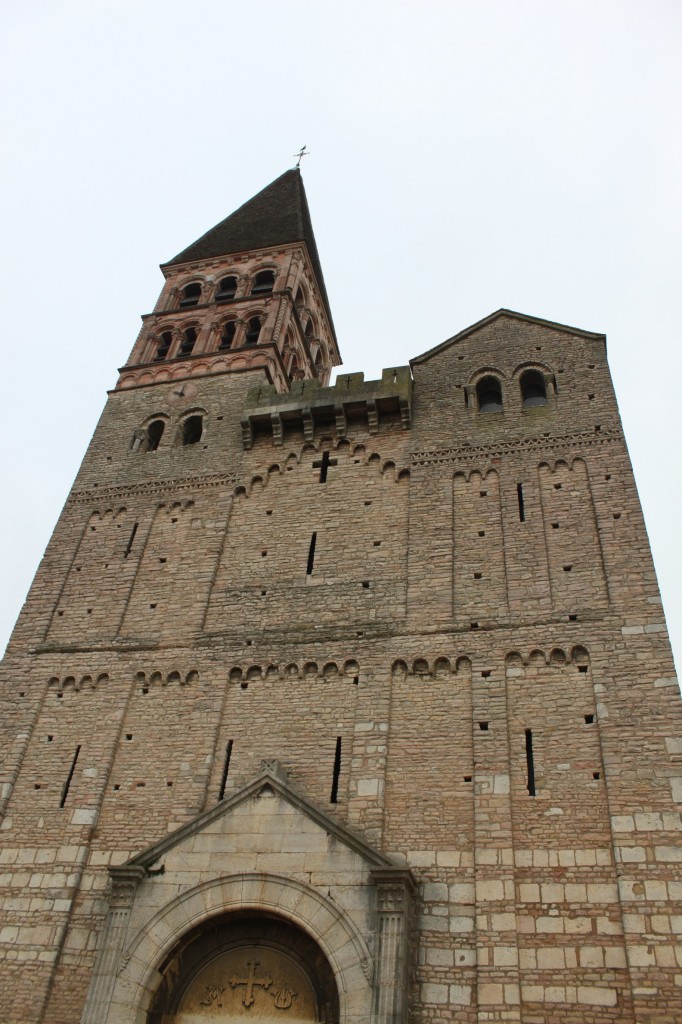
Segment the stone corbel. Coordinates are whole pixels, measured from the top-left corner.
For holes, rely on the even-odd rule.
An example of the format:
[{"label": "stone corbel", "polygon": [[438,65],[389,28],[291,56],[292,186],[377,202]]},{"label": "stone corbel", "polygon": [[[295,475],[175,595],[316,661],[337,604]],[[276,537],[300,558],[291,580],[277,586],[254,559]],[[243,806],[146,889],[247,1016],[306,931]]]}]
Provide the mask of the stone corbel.
[{"label": "stone corbel", "polygon": [[340,437],[345,437],[347,432],[347,421],[345,409],[341,403],[339,403],[334,405],[334,411],[337,435]]},{"label": "stone corbel", "polygon": [[248,417],[241,420],[242,440],[244,450],[250,450],[253,445],[253,430],[251,422]]},{"label": "stone corbel", "polygon": [[130,914],[139,882],[147,875],[143,866],[124,865],[111,868],[112,890],[109,902],[109,911],[101,937],[99,950],[81,1020],[81,1024],[102,1024],[106,1020],[116,978],[121,968],[123,952]]},{"label": "stone corbel", "polygon": [[379,430],[378,417],[378,408],[375,400],[368,400],[366,404],[368,419],[368,428],[371,435],[377,434]]},{"label": "stone corbel", "polygon": [[401,424],[403,429],[409,429],[411,425],[411,410],[409,401],[406,399],[401,397],[399,400],[399,404],[401,419]]},{"label": "stone corbel", "polygon": [[276,445],[283,445],[283,425],[281,417],[278,413],[271,413],[271,421],[273,437],[273,443]]},{"label": "stone corbel", "polygon": [[416,888],[415,880],[409,868],[401,866],[390,867],[373,868],[371,875],[376,891],[377,935],[373,1004],[371,1024],[405,1024],[408,1019],[408,994],[410,939],[413,899]]},{"label": "stone corbel", "polygon": [[312,411],[310,408],[304,408],[302,412],[302,417],[304,437],[305,440],[311,442],[314,440],[314,419]]}]

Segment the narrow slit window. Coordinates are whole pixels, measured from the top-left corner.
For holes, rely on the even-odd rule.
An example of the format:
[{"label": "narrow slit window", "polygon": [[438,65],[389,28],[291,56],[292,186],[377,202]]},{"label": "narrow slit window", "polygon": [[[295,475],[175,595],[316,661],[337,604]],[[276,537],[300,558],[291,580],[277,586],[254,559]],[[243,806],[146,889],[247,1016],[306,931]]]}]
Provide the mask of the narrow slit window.
[{"label": "narrow slit window", "polygon": [[307,575],[311,575],[313,571],[315,555],[317,533],[313,531],[311,538],[309,549],[307,567]]},{"label": "narrow slit window", "polygon": [[527,787],[529,796],[535,797],[536,793],[535,782],[535,775],[532,730],[526,728],[525,733],[526,767],[527,765]]},{"label": "narrow slit window", "polygon": [[62,789],[61,797],[59,806],[64,809],[66,802],[81,749],[80,743],[76,748],[75,751],[67,778]]},{"label": "narrow slit window", "polygon": [[342,739],[339,735],[336,740],[336,744],[333,768],[332,784],[330,798],[330,803],[336,804],[338,801],[338,792],[341,767],[341,759]]},{"label": "narrow slit window", "polygon": [[139,525],[136,521],[133,525],[127,544],[126,548],[124,552],[124,558],[127,558],[131,551]]},{"label": "narrow slit window", "polygon": [[221,782],[218,800],[221,801],[224,799],[225,791],[228,777],[233,745],[233,741],[231,738],[226,745],[223,769],[221,778]]},{"label": "narrow slit window", "polygon": [[520,522],[525,522],[525,507],[524,500],[523,487],[522,483],[518,483],[517,486],[518,513]]}]

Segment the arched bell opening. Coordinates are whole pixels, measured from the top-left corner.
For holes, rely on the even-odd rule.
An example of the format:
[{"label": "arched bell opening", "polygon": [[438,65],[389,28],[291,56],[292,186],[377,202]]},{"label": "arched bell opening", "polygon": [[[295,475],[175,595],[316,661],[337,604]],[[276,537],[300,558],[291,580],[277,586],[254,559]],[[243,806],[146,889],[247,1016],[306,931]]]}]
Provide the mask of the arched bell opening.
[{"label": "arched bell opening", "polygon": [[198,926],[182,937],[159,968],[161,978],[147,1015],[146,1024],[196,1024],[253,1020],[263,1024],[272,1024],[285,1018],[292,1024],[319,1022],[339,1024],[339,995],[332,968],[321,949],[310,936],[287,920],[273,915],[250,912],[235,912],[214,917]]}]

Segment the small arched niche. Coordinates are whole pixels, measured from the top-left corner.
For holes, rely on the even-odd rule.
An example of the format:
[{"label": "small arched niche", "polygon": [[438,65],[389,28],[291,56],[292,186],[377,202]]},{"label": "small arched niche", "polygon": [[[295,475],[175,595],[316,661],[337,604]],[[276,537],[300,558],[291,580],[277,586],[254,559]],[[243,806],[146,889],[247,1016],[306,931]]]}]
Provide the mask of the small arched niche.
[{"label": "small arched niche", "polygon": [[222,915],[204,922],[186,934],[159,970],[161,978],[147,1014],[146,1024],[199,1024],[203,1022],[256,1020],[261,1024],[272,1024],[283,1019],[334,1024],[339,1021],[339,995],[332,968],[321,949],[308,934],[284,918],[263,913],[243,912]]}]

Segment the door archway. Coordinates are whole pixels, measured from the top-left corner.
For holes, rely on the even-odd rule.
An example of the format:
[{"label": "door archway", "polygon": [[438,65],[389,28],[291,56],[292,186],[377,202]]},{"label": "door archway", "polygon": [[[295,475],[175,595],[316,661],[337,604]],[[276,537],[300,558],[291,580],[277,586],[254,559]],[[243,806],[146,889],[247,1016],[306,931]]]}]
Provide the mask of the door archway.
[{"label": "door archway", "polygon": [[256,1021],[260,1024],[308,1024],[312,1022],[335,1024],[340,1020],[338,990],[331,966],[320,948],[310,936],[287,920],[274,915],[250,912],[219,915],[204,922],[183,936],[160,967],[161,978],[147,1015],[147,1024],[201,1024]]}]

